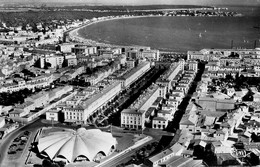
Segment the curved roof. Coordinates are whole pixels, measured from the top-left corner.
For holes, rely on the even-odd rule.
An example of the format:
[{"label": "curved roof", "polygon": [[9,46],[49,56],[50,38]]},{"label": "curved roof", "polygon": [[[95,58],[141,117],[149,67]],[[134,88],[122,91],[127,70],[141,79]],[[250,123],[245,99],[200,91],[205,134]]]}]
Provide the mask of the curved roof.
[{"label": "curved roof", "polygon": [[113,145],[115,146],[117,142],[113,137],[111,133],[103,132],[101,130],[97,129],[86,130],[85,128],[81,128],[77,130],[78,131],[67,129],[64,131],[56,132],[52,133],[45,137],[39,139],[38,146],[39,152],[44,152],[52,159],[58,156],[61,156],[65,158],[70,162],[74,162],[78,156],[83,156],[87,157],[89,161],[93,160],[97,153],[102,152],[106,155],[108,154],[110,150]]}]

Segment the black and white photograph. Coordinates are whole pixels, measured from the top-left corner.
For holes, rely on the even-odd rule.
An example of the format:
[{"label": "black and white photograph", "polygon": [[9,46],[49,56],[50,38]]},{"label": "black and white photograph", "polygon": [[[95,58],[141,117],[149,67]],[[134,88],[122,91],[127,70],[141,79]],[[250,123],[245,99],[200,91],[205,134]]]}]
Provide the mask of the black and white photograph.
[{"label": "black and white photograph", "polygon": [[0,167],[179,167],[260,166],[260,0],[0,0]]}]

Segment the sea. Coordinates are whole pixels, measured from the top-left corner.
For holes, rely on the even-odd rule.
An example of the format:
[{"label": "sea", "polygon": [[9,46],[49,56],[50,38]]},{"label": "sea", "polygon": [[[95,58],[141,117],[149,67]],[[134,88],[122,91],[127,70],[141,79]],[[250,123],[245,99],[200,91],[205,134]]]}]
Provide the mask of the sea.
[{"label": "sea", "polygon": [[240,48],[249,48],[260,47],[260,7],[252,6],[243,7],[229,6],[227,10],[241,13],[243,16],[235,17],[191,17],[193,16],[173,17],[162,16],[160,17],[148,17],[125,19],[120,19],[101,22],[87,26],[79,30],[78,33],[81,37],[99,42],[120,45],[132,45],[149,46],[154,49],[158,49],[163,51],[184,52],[191,50],[198,50],[206,48],[229,48],[233,47]]}]

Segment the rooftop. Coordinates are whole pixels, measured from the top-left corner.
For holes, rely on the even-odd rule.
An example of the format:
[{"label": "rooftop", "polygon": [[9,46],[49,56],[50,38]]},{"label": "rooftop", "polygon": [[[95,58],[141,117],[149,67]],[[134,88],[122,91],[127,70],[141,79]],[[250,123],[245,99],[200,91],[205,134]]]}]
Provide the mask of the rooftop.
[{"label": "rooftop", "polygon": [[141,110],[144,105],[153,94],[158,90],[159,86],[154,84],[152,85],[148,88],[148,89],[144,91],[144,93],[139,96],[139,97],[135,102],[131,104],[130,108],[139,109]]},{"label": "rooftop", "polygon": [[140,114],[140,112],[138,110],[134,109],[125,109],[121,112],[123,113],[132,114]]},{"label": "rooftop", "polygon": [[35,104],[33,102],[29,101],[25,101],[25,102],[14,107],[18,109],[23,109],[29,106]]},{"label": "rooftop", "polygon": [[168,149],[167,149],[164,151],[160,152],[160,153],[153,156],[148,159],[152,162],[155,162],[159,160],[172,153],[172,150]]},{"label": "rooftop", "polygon": [[151,64],[148,62],[144,62],[140,63],[137,67],[133,68],[122,76],[121,77],[122,79],[126,79],[133,75],[148,64]]},{"label": "rooftop", "polygon": [[119,82],[114,82],[111,84],[106,86],[102,91],[95,94],[95,93],[90,96],[89,97],[85,102],[84,100],[84,106],[86,106],[86,107],[93,103],[94,102],[99,99],[106,94],[112,90],[110,89],[112,89],[117,86],[122,84]]},{"label": "rooftop", "polygon": [[217,112],[206,110],[200,110],[196,111],[198,112],[202,115],[210,117],[217,117],[218,118],[226,114],[225,112]]},{"label": "rooftop", "polygon": [[167,114],[171,114],[171,111],[165,110],[159,110],[158,113]]},{"label": "rooftop", "polygon": [[35,100],[39,98],[42,98],[44,96],[48,96],[49,95],[48,92],[42,91],[38,93],[26,98],[26,100]]},{"label": "rooftop", "polygon": [[203,163],[203,161],[201,160],[194,160],[191,158],[185,158],[181,156],[174,156],[172,157],[166,161],[162,163],[159,164],[169,166],[175,167],[186,166],[191,166],[195,167],[204,166]]},{"label": "rooftop", "polygon": [[162,102],[163,101],[163,97],[157,97],[157,98],[154,102],[153,104],[157,104]]},{"label": "rooftop", "polygon": [[162,117],[154,117],[153,120],[160,121],[166,121],[168,120]]},{"label": "rooftop", "polygon": [[231,153],[217,153],[216,156],[220,158],[220,159],[224,161],[230,160],[234,160],[237,159],[230,154]]},{"label": "rooftop", "polygon": [[247,122],[246,121],[245,126],[259,127],[260,127],[260,122],[258,122],[254,120],[251,120]]},{"label": "rooftop", "polygon": [[169,70],[168,70],[162,75],[161,76],[159,79],[160,80],[169,80],[169,78],[176,69],[177,67],[178,69],[178,64],[175,63],[170,66]]},{"label": "rooftop", "polygon": [[209,97],[199,97],[197,100],[199,105],[204,109],[207,110],[215,111],[218,110],[233,110],[235,106],[235,102],[234,100],[226,99],[217,99]]},{"label": "rooftop", "polygon": [[145,113],[145,118],[148,118],[152,113],[153,112],[157,109],[154,107],[150,107]]}]

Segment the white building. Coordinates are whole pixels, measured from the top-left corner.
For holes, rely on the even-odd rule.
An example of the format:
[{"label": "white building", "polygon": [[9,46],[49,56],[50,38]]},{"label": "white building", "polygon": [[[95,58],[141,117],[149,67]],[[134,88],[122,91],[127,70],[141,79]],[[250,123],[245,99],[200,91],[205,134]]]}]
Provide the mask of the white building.
[{"label": "white building", "polygon": [[142,129],[144,128],[145,118],[145,112],[141,112],[135,109],[124,109],[121,113],[121,127],[125,128],[136,129]]},{"label": "white building", "polygon": [[159,85],[167,88],[167,92],[170,92],[168,91],[172,90],[172,84],[173,80],[179,73],[182,69],[183,68],[182,63],[173,63],[167,71],[162,75],[161,76],[158,80],[157,78],[156,84],[158,84]]},{"label": "white building", "polygon": [[108,85],[101,91],[93,94],[89,96],[88,97],[87,99],[82,101],[78,106],[78,102],[80,102],[77,100],[69,105],[70,106],[65,107],[63,111],[64,112],[65,122],[71,122],[86,123],[86,122],[89,117],[100,109],[101,109],[103,105],[107,104],[107,102],[114,98],[121,90],[121,84],[118,82],[113,82],[112,84]]},{"label": "white building", "polygon": [[174,100],[176,99],[168,99],[166,103],[169,105],[171,105],[173,109],[172,111],[172,115],[173,114],[177,111],[178,107],[181,102],[181,100],[176,100],[178,99]]},{"label": "white building", "polygon": [[198,115],[184,115],[181,120],[180,123],[180,129],[188,131],[191,133],[193,133],[197,131],[197,127]]},{"label": "white building", "polygon": [[46,112],[46,120],[53,121],[59,121],[59,115],[61,112],[61,110],[57,108],[52,108],[52,109]]},{"label": "white building", "polygon": [[160,57],[159,50],[146,50],[142,51],[142,58],[149,59],[147,60],[159,61]]},{"label": "white building", "polygon": [[72,52],[72,48],[75,47],[75,44],[68,43],[64,43],[59,45],[59,50],[64,53],[71,53]]},{"label": "white building", "polygon": [[71,52],[76,54],[77,55],[83,54],[84,55],[97,54],[97,47],[83,46],[75,46],[77,47],[72,47],[72,48]]},{"label": "white building", "polygon": [[13,111],[9,113],[9,117],[13,119],[14,118],[19,117],[23,117],[29,114],[31,110],[34,110],[35,108],[35,106],[33,102],[27,101],[29,102],[25,102],[22,104],[15,106],[14,111]]},{"label": "white building", "polygon": [[162,129],[166,128],[168,124],[168,120],[163,117],[154,117],[152,121],[152,128],[157,129]]},{"label": "white building", "polygon": [[40,92],[36,94],[26,98],[24,101],[27,102],[33,102],[34,104],[35,109],[37,107],[42,107],[49,103],[49,93],[47,92],[42,92],[44,91]]},{"label": "white building", "polygon": [[0,117],[0,128],[4,127],[5,123],[5,118],[4,117]]},{"label": "white building", "polygon": [[62,65],[64,61],[64,56],[53,56],[47,55],[44,57],[40,58],[40,67],[43,68],[44,68],[46,63],[50,63],[51,67],[50,65],[50,68],[62,67]]},{"label": "white building", "polygon": [[168,149],[165,150],[149,158],[147,162],[146,163],[145,161],[146,165],[153,167],[166,166],[168,165],[163,164],[172,158],[176,157],[175,161],[182,159],[183,157],[180,156],[182,153],[184,149],[184,146],[183,146],[178,143],[176,143]]},{"label": "white building", "polygon": [[144,91],[144,93],[140,95],[138,99],[134,102],[132,104],[130,107],[130,108],[137,109],[143,111],[147,111],[152,105],[159,96],[160,98],[160,90],[158,85],[154,84],[152,85]]},{"label": "white building", "polygon": [[189,62],[188,60],[189,70],[197,72],[198,70],[198,62],[193,60],[190,60]]},{"label": "white building", "polygon": [[163,129],[167,127],[169,121],[173,118],[172,111],[170,110],[159,110],[157,113],[157,117],[154,117],[152,123],[152,128],[159,129]]},{"label": "white building", "polygon": [[130,86],[130,85],[144,74],[150,69],[150,62],[142,62],[142,63],[137,66],[138,67],[133,68],[128,72],[121,77],[120,76],[117,80],[121,82],[122,86],[122,87],[126,88]]}]

